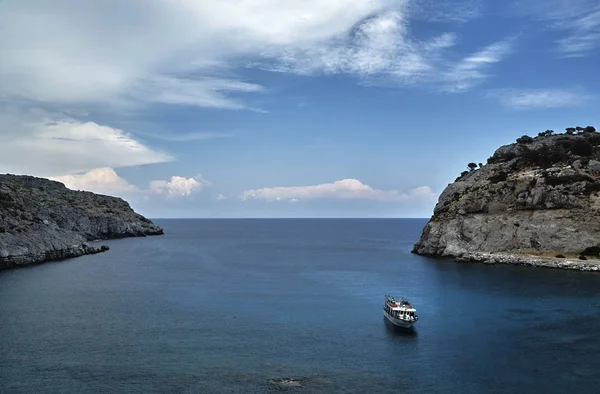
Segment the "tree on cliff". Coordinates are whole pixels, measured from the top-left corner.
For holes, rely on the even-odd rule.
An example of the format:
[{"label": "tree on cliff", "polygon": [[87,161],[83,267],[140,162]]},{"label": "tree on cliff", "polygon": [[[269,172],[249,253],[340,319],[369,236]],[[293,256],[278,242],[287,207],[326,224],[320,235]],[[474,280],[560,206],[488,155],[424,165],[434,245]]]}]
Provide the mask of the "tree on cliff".
[{"label": "tree on cliff", "polygon": [[587,140],[583,139],[578,139],[573,142],[571,149],[572,153],[579,156],[583,156],[585,157],[590,156],[593,154],[594,148]]},{"label": "tree on cliff", "polygon": [[534,142],[533,138],[529,136],[525,135],[524,135],[516,140],[517,143],[524,143],[526,144]]},{"label": "tree on cliff", "polygon": [[566,134],[571,135],[575,134],[576,130],[575,128],[571,127],[567,128],[566,129]]},{"label": "tree on cliff", "polygon": [[468,163],[467,167],[468,167],[470,171],[474,171],[477,167],[477,164],[473,162],[469,162],[471,163]]},{"label": "tree on cliff", "polygon": [[592,133],[596,132],[596,131],[595,127],[591,126],[588,126],[582,131]]}]

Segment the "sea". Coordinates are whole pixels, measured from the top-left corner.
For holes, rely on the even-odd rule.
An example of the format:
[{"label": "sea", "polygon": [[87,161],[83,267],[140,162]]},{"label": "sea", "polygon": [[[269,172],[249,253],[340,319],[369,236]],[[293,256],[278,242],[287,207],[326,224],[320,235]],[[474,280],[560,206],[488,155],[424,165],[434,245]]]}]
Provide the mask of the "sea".
[{"label": "sea", "polygon": [[[363,393],[600,393],[600,274],[548,269],[455,262],[410,254],[427,220],[418,219],[284,219],[160,220],[154,220],[166,230],[164,236],[103,241],[111,247],[106,253],[0,272],[0,393]],[[387,322],[382,313],[385,294],[406,298],[416,307],[419,319],[413,330],[399,329]],[[302,387],[282,385],[281,378],[298,379]]]}]

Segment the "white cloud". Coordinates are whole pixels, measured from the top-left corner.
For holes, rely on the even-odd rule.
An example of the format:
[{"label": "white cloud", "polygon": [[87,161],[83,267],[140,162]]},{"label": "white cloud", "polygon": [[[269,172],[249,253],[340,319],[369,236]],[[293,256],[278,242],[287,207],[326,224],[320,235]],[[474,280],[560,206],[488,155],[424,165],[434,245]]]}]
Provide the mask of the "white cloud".
[{"label": "white cloud", "polygon": [[442,21],[465,22],[478,18],[482,15],[482,0],[455,0],[451,1],[429,0],[421,0],[414,4],[415,13],[417,18],[424,19],[431,21]]},{"label": "white cloud", "polygon": [[[288,49],[278,52],[262,52],[268,61],[257,65],[270,71],[291,72],[307,75],[320,73],[329,74],[345,73],[358,75],[376,84],[381,78],[384,84],[429,84],[440,85],[443,90],[453,92],[464,91],[480,83],[489,76],[484,71],[492,65],[503,60],[511,51],[514,39],[507,39],[489,45],[457,61],[448,61],[449,49],[456,45],[456,36],[451,33],[445,33],[425,41],[418,41],[410,36],[408,14],[397,11],[390,11],[365,20],[347,37],[339,37],[308,48]],[[273,58],[276,62],[270,63]]]},{"label": "white cloud", "polygon": [[165,162],[172,159],[169,155],[152,149],[138,142],[124,131],[90,122],[83,122],[38,111],[17,109],[0,112],[0,164],[0,171],[21,174],[32,174],[40,176],[55,176],[80,172],[102,167],[120,167]]},{"label": "white cloud", "polygon": [[112,101],[118,98],[155,102],[229,108],[233,109],[246,108],[243,104],[226,96],[226,92],[254,92],[262,90],[259,86],[214,76],[232,60],[256,54],[268,47],[294,47],[305,46],[346,33],[352,26],[367,16],[401,4],[403,0],[286,0],[256,0],[240,2],[235,0],[199,1],[154,0],[150,6],[146,0],[80,2],[76,0],[65,0],[49,3],[26,0],[5,0],[0,3],[0,25],[4,31],[0,38],[0,53],[4,54],[0,67],[0,96],[16,97],[39,101],[60,103]]},{"label": "white cloud", "polygon": [[301,200],[329,198],[338,199],[358,199],[382,201],[405,201],[413,199],[421,199],[432,200],[436,198],[436,194],[427,186],[422,186],[412,190],[408,193],[404,193],[394,190],[381,190],[375,189],[355,179],[343,179],[331,183],[308,186],[280,187],[266,188],[245,191],[242,196],[243,200],[287,201],[296,202]]},{"label": "white cloud", "polygon": [[493,91],[488,94],[488,97],[497,98],[504,105],[511,108],[520,109],[553,108],[575,107],[585,103],[592,97],[581,90],[575,89],[517,89],[513,90],[509,89],[505,90]]},{"label": "white cloud", "polygon": [[549,27],[567,34],[556,41],[556,52],[565,57],[581,57],[586,56],[600,49],[600,3],[596,0],[547,0],[543,1],[533,0],[526,0],[518,3],[520,12],[546,24],[550,23]]},{"label": "white cloud", "polygon": [[173,175],[169,181],[161,180],[155,180],[151,181],[147,189],[141,189],[121,177],[111,168],[96,168],[85,173],[54,177],[49,178],[64,183],[69,189],[91,191],[97,193],[130,198],[137,196],[161,195],[167,198],[172,198],[187,197],[200,192],[207,187],[211,186],[211,182],[204,180],[201,176],[188,178]]},{"label": "white cloud", "polygon": [[263,67],[304,73],[323,72],[341,72],[367,75],[388,74],[397,79],[423,80],[439,71],[440,60],[454,43],[454,34],[448,33],[424,41],[413,38],[410,31],[410,20],[416,18],[467,20],[478,15],[479,2],[474,0],[455,1],[375,0],[247,0],[182,1],[154,0],[150,5],[144,0],[82,2],[78,0],[62,0],[49,3],[30,0],[5,0],[0,3],[0,25],[4,31],[0,38],[0,53],[4,54],[0,67],[0,97],[31,100],[59,105],[94,103],[157,103],[233,109],[253,109],[238,98],[238,94],[263,92],[262,86],[237,80],[232,71],[240,63],[250,63],[262,56]]},{"label": "white cloud", "polygon": [[234,137],[236,134],[232,132],[196,132],[180,134],[169,134],[165,133],[161,134],[156,133],[138,132],[137,134],[149,137],[155,139],[174,142],[187,142],[196,141],[217,139],[230,138]]},{"label": "white cloud", "polygon": [[139,191],[137,187],[128,183],[125,179],[121,178],[112,168],[97,168],[89,171],[83,174],[77,174],[49,178],[62,183],[67,187],[74,190],[79,190],[92,191],[101,194],[120,196]]},{"label": "white cloud", "polygon": [[219,201],[225,200],[228,198],[223,194],[218,194],[216,198]]},{"label": "white cloud", "polygon": [[[112,168],[169,161],[171,157],[139,142],[124,130],[112,129],[96,118],[99,107],[107,113],[132,113],[138,115],[151,104],[263,111],[252,104],[252,96],[269,91],[267,86],[240,80],[235,70],[244,65],[302,74],[344,73],[358,76],[363,83],[393,85],[436,84],[449,91],[460,91],[473,87],[489,76],[482,70],[506,56],[502,42],[485,48],[479,53],[496,49],[493,61],[474,60],[454,51],[458,37],[452,31],[424,39],[417,38],[411,28],[411,22],[422,20],[468,20],[478,15],[478,1],[356,0],[204,0],[152,0],[104,0],[60,0],[49,2],[30,0],[0,0],[0,54],[0,167],[2,171],[52,176],[74,173],[102,167]],[[215,137],[193,133],[169,139],[182,142]],[[52,115],[29,112],[34,108],[46,108]],[[19,107],[17,116],[7,103]]]},{"label": "white cloud", "polygon": [[188,178],[177,176],[173,176],[170,181],[156,180],[151,182],[149,190],[154,193],[166,196],[168,198],[173,198],[189,196],[194,193],[198,192],[207,187],[211,186],[211,183],[203,179],[199,176],[194,178]]},{"label": "white cloud", "polygon": [[235,110],[246,109],[265,112],[261,110],[251,108],[236,100],[227,97],[226,93],[239,92],[260,92],[264,90],[263,86],[237,81],[211,77],[198,79],[155,76],[138,82],[130,95],[140,101],[144,101],[168,104],[185,105],[212,108],[222,108]]},{"label": "white cloud", "polygon": [[449,67],[447,71],[441,75],[442,79],[445,83],[445,89],[452,92],[464,91],[476,85],[488,77],[484,70],[493,64],[501,61],[511,52],[513,41],[511,38],[503,41],[492,44],[473,54],[466,57],[457,63]]}]

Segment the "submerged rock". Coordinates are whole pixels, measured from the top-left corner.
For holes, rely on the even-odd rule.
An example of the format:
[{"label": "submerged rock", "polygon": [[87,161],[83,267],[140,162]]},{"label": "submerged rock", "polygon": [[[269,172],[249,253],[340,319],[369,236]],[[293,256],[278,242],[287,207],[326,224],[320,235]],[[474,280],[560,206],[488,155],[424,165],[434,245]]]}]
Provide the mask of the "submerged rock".
[{"label": "submerged rock", "polygon": [[[541,136],[531,139],[520,138],[521,142],[500,147],[480,169],[465,172],[444,190],[440,196],[432,217],[423,230],[420,240],[414,245],[413,253],[424,255],[452,257],[472,261],[480,261],[511,262],[520,255],[518,264],[523,263],[523,256],[537,255],[543,260],[543,256],[576,256],[594,253],[590,257],[597,258],[600,244],[600,134],[592,131],[576,135],[561,135]],[[551,265],[560,268],[571,268],[571,264],[563,259],[550,259]],[[574,264],[585,264],[581,260]]]},{"label": "submerged rock", "polygon": [[163,234],[163,230],[141,215],[133,211],[127,202],[120,198],[106,196],[93,193],[67,189],[62,183],[29,176],[0,175],[0,269],[23,265],[63,259],[107,251],[109,247],[105,245],[98,248],[89,245],[85,241]]},{"label": "submerged rock", "polygon": [[306,379],[304,378],[273,378],[266,381],[282,389],[291,389],[304,387]]}]

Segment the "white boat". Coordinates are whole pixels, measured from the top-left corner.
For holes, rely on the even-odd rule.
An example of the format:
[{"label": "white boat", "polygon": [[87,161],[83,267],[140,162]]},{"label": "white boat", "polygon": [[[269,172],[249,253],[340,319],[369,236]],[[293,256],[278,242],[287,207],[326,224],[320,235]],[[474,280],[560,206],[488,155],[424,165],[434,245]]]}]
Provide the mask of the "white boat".
[{"label": "white boat", "polygon": [[385,303],[383,311],[385,317],[392,323],[397,326],[405,328],[411,328],[417,322],[418,318],[415,308],[406,300],[386,295],[385,298]]}]

